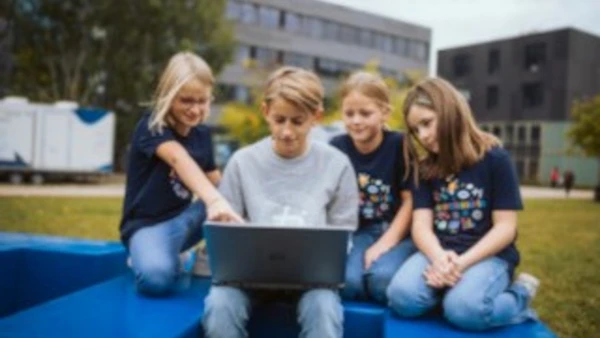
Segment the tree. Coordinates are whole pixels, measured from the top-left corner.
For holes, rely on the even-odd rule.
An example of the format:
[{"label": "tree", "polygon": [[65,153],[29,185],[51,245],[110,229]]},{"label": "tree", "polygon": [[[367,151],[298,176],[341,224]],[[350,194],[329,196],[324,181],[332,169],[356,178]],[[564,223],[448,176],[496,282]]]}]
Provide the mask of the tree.
[{"label": "tree", "polygon": [[[573,125],[569,131],[568,135],[574,145],[578,147],[585,155],[598,158],[600,163],[600,94],[588,100],[579,101],[574,104],[572,108]],[[598,173],[599,184],[597,189],[600,189],[600,169]]]},{"label": "tree", "polygon": [[149,101],[160,72],[171,55],[182,50],[191,50],[204,57],[217,74],[231,59],[234,45],[232,24],[224,18],[226,0],[196,0],[178,1],[156,0],[106,0],[102,1],[86,0],[14,0],[14,42],[15,69],[9,90],[11,94],[22,95],[36,101],[72,100],[84,105],[98,105],[115,111],[117,115],[117,156],[121,153],[129,138],[133,125],[141,112],[140,104]]}]

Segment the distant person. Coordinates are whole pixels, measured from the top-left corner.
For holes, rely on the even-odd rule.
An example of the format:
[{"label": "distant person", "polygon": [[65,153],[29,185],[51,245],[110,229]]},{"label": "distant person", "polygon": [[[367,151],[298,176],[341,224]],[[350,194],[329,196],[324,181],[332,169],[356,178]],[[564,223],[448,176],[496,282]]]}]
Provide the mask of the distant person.
[{"label": "distant person", "polygon": [[559,184],[560,182],[560,173],[559,168],[555,166],[556,167],[553,167],[550,173],[550,184],[552,188],[556,188]]},{"label": "distant person", "polygon": [[[227,164],[220,190],[227,199],[231,201],[233,208],[251,222],[300,226],[343,226],[356,228],[358,221],[358,192],[354,171],[348,158],[338,150],[325,143],[311,140],[308,134],[322,114],[323,89],[319,78],[312,72],[297,67],[281,67],[269,76],[261,109],[269,127],[271,135],[235,153]],[[270,301],[289,301],[297,306],[297,320],[301,327],[300,337],[311,338],[341,338],[343,331],[343,309],[337,289],[317,288],[299,291],[287,290],[261,290],[212,285],[205,301],[203,324],[207,338],[225,337],[229,338],[248,337],[246,325],[251,315],[252,308],[258,303]]]},{"label": "distant person", "polygon": [[345,286],[341,295],[346,299],[359,300],[372,300],[387,306],[386,290],[393,276],[405,260],[417,251],[410,237],[410,225],[412,210],[412,197],[404,159],[403,146],[404,135],[398,132],[386,130],[385,123],[389,119],[391,108],[389,88],[380,76],[362,70],[351,75],[344,83],[341,90],[342,106],[342,117],[347,133],[334,138],[330,143],[345,153],[353,164],[360,194],[359,219],[359,227],[352,237],[352,248],[347,262]]},{"label": "distant person", "polygon": [[566,170],[563,175],[563,181],[566,197],[570,197],[570,192],[575,182],[575,176],[572,170]]},{"label": "distant person", "polygon": [[[212,71],[203,59],[189,52],[181,52],[172,57],[161,76],[153,98],[151,113],[143,115],[133,132],[128,162],[126,188],[120,231],[121,238],[130,253],[130,263],[135,275],[137,290],[142,293],[155,296],[167,294],[174,290],[180,271],[179,253],[188,249],[202,239],[202,225],[206,217],[227,221],[241,221],[240,217],[236,214],[215,187],[221,176],[215,165],[211,140],[208,128],[200,125],[208,116],[214,82]],[[192,204],[194,194],[200,199]]]},{"label": "distant person", "polygon": [[517,176],[509,155],[496,137],[479,129],[466,100],[449,82],[439,78],[429,78],[414,86],[407,94],[403,110],[406,125],[411,135],[423,148],[425,156],[418,156],[414,145],[410,147],[414,168],[420,180],[414,190],[413,206],[412,238],[420,251],[408,259],[393,278],[387,291],[391,309],[402,317],[417,317],[442,304],[445,320],[462,329],[478,331],[520,323],[538,317],[530,307],[540,282],[530,274],[520,274],[513,283],[512,278],[520,259],[515,244],[517,229],[517,211],[523,208]]}]

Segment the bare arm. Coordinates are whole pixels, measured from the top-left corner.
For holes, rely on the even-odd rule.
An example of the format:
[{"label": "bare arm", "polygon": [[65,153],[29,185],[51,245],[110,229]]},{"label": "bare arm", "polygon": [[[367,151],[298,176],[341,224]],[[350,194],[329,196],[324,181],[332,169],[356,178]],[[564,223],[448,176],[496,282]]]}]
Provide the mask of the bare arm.
[{"label": "bare arm", "polygon": [[459,269],[463,271],[474,264],[488,257],[493,256],[509,245],[514,239],[516,235],[517,225],[517,212],[513,210],[500,210],[492,212],[492,218],[493,226],[477,243],[459,257]]},{"label": "bare arm", "polygon": [[410,228],[413,204],[411,190],[402,190],[400,194],[402,204],[400,208],[397,212],[388,229],[381,237],[378,241],[390,244],[390,247],[394,246],[406,236]]},{"label": "bare arm", "polygon": [[364,260],[364,265],[367,270],[370,267],[372,263],[397,244],[405,237],[409,230],[413,204],[412,201],[412,193],[408,190],[402,190],[400,194],[402,200],[402,204],[400,208],[397,212],[389,227],[385,232],[374,244],[369,247],[365,253]]},{"label": "bare arm", "polygon": [[206,173],[206,175],[209,180],[215,187],[219,186],[220,183],[222,178],[221,172],[217,169],[214,170]]},{"label": "bare arm", "polygon": [[415,243],[418,248],[422,252],[433,262],[438,258],[442,256],[445,252],[433,230],[433,211],[430,209],[415,209],[413,213],[412,236]]},{"label": "bare arm", "polygon": [[168,141],[159,145],[156,150],[157,156],[171,167],[185,185],[189,189],[204,202],[207,207],[208,215],[209,219],[229,220],[236,221],[242,221],[240,217],[232,211],[229,205],[213,185],[207,176],[191,157],[185,149],[177,141]]}]

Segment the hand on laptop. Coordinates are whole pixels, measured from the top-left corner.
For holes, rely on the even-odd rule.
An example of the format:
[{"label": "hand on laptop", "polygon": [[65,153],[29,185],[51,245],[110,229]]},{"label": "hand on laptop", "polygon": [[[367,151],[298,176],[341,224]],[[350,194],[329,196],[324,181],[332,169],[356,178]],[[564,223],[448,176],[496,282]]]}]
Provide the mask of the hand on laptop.
[{"label": "hand on laptop", "polygon": [[224,222],[244,223],[243,219],[234,211],[226,200],[222,198],[220,198],[215,201],[209,204],[207,208],[207,218],[208,220]]}]

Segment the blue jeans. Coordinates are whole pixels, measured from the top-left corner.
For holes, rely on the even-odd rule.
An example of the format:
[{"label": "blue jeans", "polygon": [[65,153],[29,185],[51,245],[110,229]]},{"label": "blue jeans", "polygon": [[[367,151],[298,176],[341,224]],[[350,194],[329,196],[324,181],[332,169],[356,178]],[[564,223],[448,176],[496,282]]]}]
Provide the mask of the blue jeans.
[{"label": "blue jeans", "polygon": [[[203,318],[203,325],[206,338],[244,338],[248,336],[246,325],[249,319],[253,305],[257,300],[257,291],[247,290],[226,286],[212,286],[205,300],[205,308]],[[343,310],[340,298],[336,290],[325,289],[313,289],[302,293],[297,306],[297,316],[301,329],[300,337],[307,338],[341,338],[343,333]]]},{"label": "blue jeans", "polygon": [[438,290],[430,287],[426,284],[423,274],[430,262],[424,254],[418,252],[409,258],[392,279],[387,291],[390,307],[399,315],[405,317],[415,317],[423,314],[433,308],[441,301],[445,318],[454,325],[465,330],[484,330],[496,327],[524,322],[529,319],[537,319],[535,312],[529,308],[530,296],[523,286],[515,284],[511,284],[509,266],[507,262],[497,257],[493,257],[482,260],[464,271],[461,279],[454,287],[444,290]]},{"label": "blue jeans", "polygon": [[369,269],[364,270],[364,258],[366,250],[378,240],[387,228],[383,224],[375,224],[356,231],[352,237],[352,247],[346,265],[345,287],[342,291],[342,296],[344,299],[357,300],[372,300],[382,304],[387,304],[386,290],[393,276],[408,257],[415,253],[417,249],[410,238],[406,238],[396,245],[373,262]]},{"label": "blue jeans", "polygon": [[141,293],[157,296],[168,294],[175,289],[179,275],[180,268],[179,253],[188,249],[201,240],[203,236],[202,225],[206,217],[205,205],[198,201],[193,203],[179,215],[171,219],[140,229],[134,233],[129,242],[129,251],[132,262],[132,268],[135,274],[137,290]]}]

